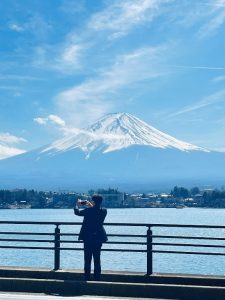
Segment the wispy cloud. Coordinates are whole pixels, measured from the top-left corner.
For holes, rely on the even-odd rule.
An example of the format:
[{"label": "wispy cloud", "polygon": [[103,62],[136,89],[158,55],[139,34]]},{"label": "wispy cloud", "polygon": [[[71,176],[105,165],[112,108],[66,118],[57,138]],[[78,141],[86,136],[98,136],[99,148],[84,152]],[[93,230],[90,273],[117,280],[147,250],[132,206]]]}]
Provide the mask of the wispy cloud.
[{"label": "wispy cloud", "polygon": [[26,152],[27,151],[18,148],[6,146],[7,145],[1,145],[0,143],[0,160],[4,159],[17,155],[21,154]]},{"label": "wispy cloud", "polygon": [[221,27],[225,22],[225,1],[223,0],[214,0],[210,3],[209,1],[208,5],[212,4],[212,9],[207,12],[209,17],[209,18],[205,23],[205,24],[201,26],[198,32],[198,36],[201,38],[204,38],[210,36],[216,32],[217,30],[221,28]]},{"label": "wispy cloud", "polygon": [[12,146],[15,144],[18,144],[22,142],[27,142],[26,139],[22,138],[23,137],[18,137],[9,133],[0,133],[0,159],[3,159],[16,155],[26,152],[25,150]]},{"label": "wispy cloud", "polygon": [[87,47],[86,43],[80,43],[69,40],[57,45],[51,46],[48,45],[36,47],[34,51],[33,64],[35,67],[42,68],[45,70],[48,69],[62,73],[60,74],[66,73],[70,73],[74,74],[74,71],[79,70],[82,66],[82,60],[86,51]]},{"label": "wispy cloud", "polygon": [[[51,69],[66,74],[74,74],[74,72],[80,71],[94,61],[92,57],[93,53],[97,53],[95,47],[101,48],[109,43],[108,38],[115,38],[121,36],[125,36],[138,26],[151,23],[158,17],[168,8],[168,4],[172,3],[176,0],[126,0],[122,1],[118,0],[114,0],[106,3],[108,4],[103,9],[92,15],[81,28],[71,28],[71,30],[66,36],[65,40],[60,43],[53,45],[40,45],[36,47],[33,62],[35,66]],[[64,2],[60,9],[68,12],[68,8],[71,7],[71,11],[84,8],[83,0],[80,6],[74,1]],[[105,58],[108,53],[104,53]]]},{"label": "wispy cloud", "polygon": [[24,31],[24,27],[16,23],[10,23],[9,26],[10,30],[18,32],[23,32]]},{"label": "wispy cloud", "polygon": [[52,25],[47,21],[40,15],[36,13],[34,13],[31,17],[26,19],[26,21],[22,23],[22,24],[15,21],[13,21],[8,24],[8,28],[13,31],[19,32],[21,33],[26,32],[30,32],[34,36],[40,40],[45,40],[48,35],[48,34],[52,29]]},{"label": "wispy cloud", "polygon": [[225,9],[225,1],[223,0],[194,1],[179,1],[177,0],[169,8],[168,20],[170,20],[170,25],[175,24],[179,26],[192,27],[194,35],[198,37],[199,39],[203,39],[211,36],[216,33],[221,28],[225,21],[225,17],[224,13]]},{"label": "wispy cloud", "polygon": [[176,112],[169,115],[169,117],[173,117],[181,115],[195,111],[205,108],[209,106],[214,105],[218,103],[225,102],[225,90],[222,90],[218,92],[210,95],[199,101],[190,106],[188,106]]},{"label": "wispy cloud", "polygon": [[171,65],[169,66],[175,68],[188,69],[192,69],[207,70],[213,70],[211,71],[220,70],[225,70],[225,67],[209,66],[202,66],[186,65]]},{"label": "wispy cloud", "polygon": [[80,69],[81,65],[81,62],[87,47],[85,44],[81,44],[71,41],[73,42],[65,43],[65,44],[59,52],[58,56],[53,67],[55,66],[56,69],[64,71],[71,71],[75,70]]},{"label": "wispy cloud", "polygon": [[125,55],[118,56],[114,64],[107,68],[100,71],[98,75],[93,79],[88,80],[79,85],[77,85],[60,93],[56,98],[59,111],[67,112],[67,114],[72,114],[78,124],[93,120],[115,109],[121,99],[121,94],[118,100],[117,97],[117,93],[125,89],[130,89],[135,85],[146,80],[150,80],[166,74],[165,68],[159,68],[159,62],[163,60],[164,52],[169,49],[165,46],[160,46],[156,47],[141,48]]},{"label": "wispy cloud", "polygon": [[65,136],[73,134],[79,134],[82,130],[78,128],[72,127],[67,126],[65,121],[60,117],[56,115],[50,114],[49,116],[45,117],[38,117],[33,119],[34,121],[40,125],[45,125],[51,124],[55,126],[55,128]]},{"label": "wispy cloud", "polygon": [[75,45],[69,45],[65,50],[62,56],[64,62],[68,63],[69,64],[73,63],[72,64],[76,63],[77,65],[77,59],[81,49],[81,46],[79,45],[73,44]]},{"label": "wispy cloud", "polygon": [[218,76],[212,79],[212,81],[216,83],[216,82],[220,82],[225,80],[225,76]]},{"label": "wispy cloud", "polygon": [[126,0],[122,1],[118,0],[114,0],[111,5],[108,6],[103,10],[99,12],[92,16],[89,23],[89,27],[97,31],[102,31],[106,30],[111,32],[113,37],[123,36],[132,30],[133,28],[146,22],[151,22],[156,16],[160,15],[163,9],[163,6],[170,2],[174,2],[174,0]]},{"label": "wispy cloud", "polygon": [[65,126],[65,121],[63,119],[56,115],[51,114],[46,117],[38,117],[33,119],[34,121],[40,125],[44,125],[48,123],[49,122],[50,122],[56,125],[61,126]]},{"label": "wispy cloud", "polygon": [[0,143],[15,144],[23,142],[26,142],[26,138],[25,140],[24,138],[15,136],[9,133],[0,133]]}]

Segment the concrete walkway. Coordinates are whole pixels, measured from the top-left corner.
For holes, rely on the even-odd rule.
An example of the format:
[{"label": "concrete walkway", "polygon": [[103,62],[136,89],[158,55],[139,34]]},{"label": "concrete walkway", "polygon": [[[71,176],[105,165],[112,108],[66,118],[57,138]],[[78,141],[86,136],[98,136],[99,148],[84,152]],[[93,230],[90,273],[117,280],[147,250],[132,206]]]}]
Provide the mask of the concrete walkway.
[{"label": "concrete walkway", "polygon": [[57,296],[41,294],[33,294],[13,293],[0,293],[0,299],[3,300],[79,300],[128,300],[167,300],[165,299],[143,298],[132,298],[122,297],[124,298],[118,297],[113,297],[93,296],[75,296],[69,297]]},{"label": "concrete walkway", "polygon": [[195,300],[225,300],[225,277],[217,276],[202,276],[178,274],[153,274],[149,276],[139,273],[111,272],[113,271],[103,272],[102,277],[102,281],[83,281],[83,273],[79,270],[58,270],[60,271],[37,269],[0,267],[0,300],[8,299],[23,300],[63,300],[77,299],[86,300],[107,299],[111,300],[122,299],[170,299]]}]

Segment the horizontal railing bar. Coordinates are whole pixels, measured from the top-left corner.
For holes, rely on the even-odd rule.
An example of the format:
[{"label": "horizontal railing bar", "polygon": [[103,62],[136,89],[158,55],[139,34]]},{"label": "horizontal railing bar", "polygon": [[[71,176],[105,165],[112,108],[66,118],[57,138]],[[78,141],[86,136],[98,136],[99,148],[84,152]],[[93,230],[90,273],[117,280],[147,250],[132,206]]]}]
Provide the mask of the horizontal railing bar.
[{"label": "horizontal railing bar", "polygon": [[[63,225],[82,225],[82,223],[80,222],[56,222],[32,221],[0,221],[0,224],[12,224],[19,225],[17,224],[27,225],[25,224],[34,225],[54,225],[58,226]],[[104,225],[109,226],[137,226],[146,227],[152,226],[151,224],[137,223],[104,223]]]},{"label": "horizontal railing bar", "polygon": [[148,224],[150,225],[146,225],[144,226],[155,227],[160,227],[177,228],[202,228],[209,229],[207,228],[212,229],[225,229],[225,226],[223,225],[199,225],[195,224],[195,225],[177,224]]},{"label": "horizontal railing bar", "polygon": [[44,240],[36,239],[38,240],[34,239],[1,239],[0,237],[0,241],[4,241],[6,242],[10,241],[15,242],[39,242],[52,243],[55,241],[53,240]]},{"label": "horizontal railing bar", "polygon": [[104,251],[119,252],[134,252],[147,253],[147,250],[143,249],[103,249],[100,251]]},{"label": "horizontal railing bar", "polygon": [[[221,248],[225,248],[225,245],[218,245],[200,244],[174,243],[152,243],[152,245],[157,246],[171,246],[194,247]],[[30,239],[0,239],[0,241],[7,242],[37,242],[54,243],[54,240],[50,240]],[[130,242],[122,241],[124,242],[112,241],[108,241],[107,244],[118,244],[143,245],[147,245],[147,243],[145,242]],[[70,240],[72,241],[66,240],[61,240],[61,243],[83,243],[83,241],[76,241]]]},{"label": "horizontal railing bar", "polygon": [[[104,223],[104,225],[109,226],[128,226],[147,227],[165,227],[169,228],[170,227],[189,228],[204,228],[221,229],[225,229],[225,225],[200,225],[194,224],[196,225],[176,224],[160,224],[155,223],[151,224],[147,223]],[[39,225],[54,225],[58,226],[63,225],[82,225],[82,223],[80,222],[56,222],[32,221],[2,221],[1,219],[0,224],[20,224]]]},{"label": "horizontal railing bar", "polygon": [[132,237],[145,238],[148,236],[146,235],[142,235],[128,234],[107,234],[107,236],[116,237]]},{"label": "horizontal railing bar", "polygon": [[[140,250],[136,249],[101,249],[101,251],[105,251],[118,252],[147,252],[147,250],[141,249]],[[58,248],[61,250],[67,250],[76,251],[85,250],[82,248],[73,248],[63,247]]]},{"label": "horizontal railing bar", "polygon": [[[201,255],[220,256],[225,256],[225,253],[211,252],[202,252],[182,251],[175,251],[157,250],[153,250],[152,253],[156,253],[175,254],[187,254],[192,255],[190,254],[197,255]],[[47,250],[53,250],[56,248],[52,247],[36,247],[16,246],[0,246],[0,248],[4,249],[28,249]],[[147,252],[147,250],[125,249],[102,249],[102,251],[117,252]],[[82,248],[70,248],[62,247],[57,249],[62,250],[79,251],[84,249]]]},{"label": "horizontal railing bar", "polygon": [[83,241],[75,240],[70,240],[72,241],[66,240],[60,240],[60,243],[83,243]]},{"label": "horizontal railing bar", "polygon": [[[145,238],[148,236],[146,235],[142,235],[126,234],[107,234],[107,236],[114,237],[132,237]],[[60,233],[60,236],[79,236],[79,234],[65,233]]]},{"label": "horizontal railing bar", "polygon": [[75,233],[74,233],[60,233],[60,236],[79,236],[78,232],[77,234]]},{"label": "horizontal railing bar", "polygon": [[[58,226],[63,225],[82,225],[82,223],[80,222],[56,222],[32,221],[0,221],[0,224],[12,224],[19,225],[17,224],[26,225],[26,224],[33,225],[54,225]],[[151,224],[135,223],[104,223],[104,225],[108,226],[139,226],[146,227],[151,226]]]},{"label": "horizontal railing bar", "polygon": [[0,232],[0,235],[11,235],[9,234],[14,235],[49,235],[54,236],[54,233],[44,233],[28,232]]},{"label": "horizontal railing bar", "polygon": [[[171,236],[165,235],[152,235],[153,238],[165,238],[184,239],[192,239],[211,240],[225,240],[225,238],[221,237],[213,238],[215,237],[205,237],[187,236],[177,236],[169,235]],[[54,236],[54,233],[48,233],[26,232],[12,232],[6,231],[8,232],[0,232],[0,235],[37,235],[50,236]],[[123,234],[107,234],[107,236],[116,237],[136,237],[145,238],[148,236],[146,235],[141,235]],[[79,234],[65,233],[60,233],[60,236],[79,236]]]},{"label": "horizontal railing bar", "polygon": [[204,255],[221,256],[225,256],[225,253],[215,252],[198,252],[186,251],[188,252],[184,251],[178,251],[156,250],[152,250],[152,253],[157,253],[178,254],[185,254],[192,255],[190,254],[197,255]]},{"label": "horizontal railing bar", "polygon": [[[79,225],[82,223],[78,222],[50,222],[46,221],[48,222],[40,221],[0,221],[0,224],[10,224],[14,225],[13,224],[17,225],[19,224],[24,225],[22,224],[37,225],[59,225],[57,226],[62,225]],[[72,224],[69,224],[70,223]]]},{"label": "horizontal railing bar", "polygon": [[4,246],[0,245],[0,248],[5,249],[3,248],[10,249],[33,249],[48,250],[53,250],[56,248],[52,247],[40,247],[32,246],[34,247],[22,246]]},{"label": "horizontal railing bar", "polygon": [[[47,250],[55,250],[55,248],[53,247],[40,247],[32,246],[34,247],[22,246],[0,246],[0,249],[30,249]],[[103,249],[101,251],[121,252],[147,252],[147,250],[141,249],[140,250],[136,249]],[[74,248],[64,247],[60,247],[59,250],[65,250],[78,251],[85,250],[82,248]]]},{"label": "horizontal railing bar", "polygon": [[119,242],[121,241],[107,241],[107,244],[126,244],[141,245],[147,245],[147,243],[145,242],[133,242],[131,241],[132,242],[127,241],[129,242],[123,241]]},{"label": "horizontal railing bar", "polygon": [[[165,238],[184,239],[193,239],[212,240],[225,240],[225,238],[221,237],[215,237],[217,238],[211,237],[205,237],[187,236],[179,236],[169,235],[171,236],[165,235],[152,235],[153,238]],[[27,232],[15,232],[3,231],[5,232],[0,232],[0,235],[41,235],[54,236],[54,233],[47,233]],[[148,236],[146,235],[142,235],[124,234],[107,234],[108,236],[115,237],[136,237],[145,238]],[[79,236],[79,234],[69,233],[60,233],[60,236]]]},{"label": "horizontal railing bar", "polygon": [[[107,244],[126,244],[130,245],[128,244],[139,245],[147,245],[147,243],[145,242],[134,242],[130,241],[132,242],[120,241],[122,242],[116,241],[107,241]],[[83,243],[83,241],[80,241],[76,240],[74,241],[70,240],[72,241],[66,240],[60,240],[61,243]]]},{"label": "horizontal railing bar", "polygon": [[225,248],[225,245],[216,245],[200,244],[191,244],[175,243],[152,243],[152,245],[157,246],[179,246],[194,247],[199,247],[214,248]]},{"label": "horizontal railing bar", "polygon": [[161,235],[152,235],[153,238],[170,238],[174,239],[172,238],[177,239],[195,239],[199,240],[197,239],[202,240],[225,240],[225,238],[221,237],[205,237],[189,236],[171,236],[165,235],[167,236]]},{"label": "horizontal railing bar", "polygon": [[[169,235],[171,236],[165,235],[152,235],[153,238],[165,238],[184,239],[193,239],[212,240],[225,240],[225,238],[221,237],[215,237],[217,238],[211,237],[205,237],[187,236],[179,236]],[[54,236],[54,233],[47,233],[27,232],[12,232],[6,231],[4,232],[0,232],[0,235],[39,235]],[[136,237],[145,238],[148,236],[146,235],[142,235],[124,234],[107,234],[108,236],[115,237]],[[60,236],[79,236],[79,234],[69,233],[60,233]]]}]

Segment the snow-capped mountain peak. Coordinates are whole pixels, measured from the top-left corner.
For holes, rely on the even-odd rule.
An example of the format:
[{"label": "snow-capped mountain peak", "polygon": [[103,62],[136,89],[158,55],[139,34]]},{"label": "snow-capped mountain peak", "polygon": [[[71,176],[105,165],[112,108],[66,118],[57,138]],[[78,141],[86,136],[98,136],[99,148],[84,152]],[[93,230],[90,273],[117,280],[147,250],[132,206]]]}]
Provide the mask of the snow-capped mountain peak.
[{"label": "snow-capped mountain peak", "polygon": [[208,151],[204,149],[177,139],[160,131],[134,116],[127,113],[112,113],[103,117],[86,129],[80,130],[80,132],[71,136],[59,140],[53,143],[41,152],[47,152],[53,154],[57,152],[64,152],[72,149],[79,148],[86,153],[87,159],[93,151],[100,151],[103,153],[114,151],[134,145],[140,145],[164,149],[169,148],[177,149],[183,151]]}]

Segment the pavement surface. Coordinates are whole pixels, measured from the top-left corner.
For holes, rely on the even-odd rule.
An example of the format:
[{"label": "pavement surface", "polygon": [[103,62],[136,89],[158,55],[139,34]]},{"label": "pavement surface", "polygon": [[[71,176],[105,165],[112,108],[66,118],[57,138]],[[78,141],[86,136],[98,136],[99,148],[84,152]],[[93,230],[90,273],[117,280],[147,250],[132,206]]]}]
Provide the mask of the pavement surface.
[{"label": "pavement surface", "polygon": [[141,298],[121,297],[113,297],[93,296],[66,296],[47,295],[43,294],[34,294],[14,293],[2,293],[1,291],[0,295],[0,299],[3,300],[79,300],[106,300],[168,300],[166,299]]}]

